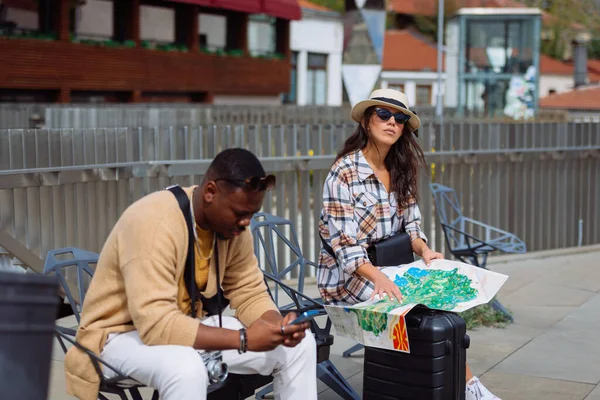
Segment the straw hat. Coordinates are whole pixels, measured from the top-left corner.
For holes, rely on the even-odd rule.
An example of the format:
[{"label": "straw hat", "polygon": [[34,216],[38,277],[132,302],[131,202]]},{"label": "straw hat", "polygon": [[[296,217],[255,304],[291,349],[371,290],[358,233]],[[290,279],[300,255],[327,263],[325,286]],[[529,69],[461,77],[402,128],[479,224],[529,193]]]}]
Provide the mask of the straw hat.
[{"label": "straw hat", "polygon": [[379,89],[372,92],[368,100],[359,101],[352,109],[351,114],[352,119],[357,122],[360,123],[366,109],[372,106],[384,106],[392,108],[410,116],[410,120],[407,122],[412,132],[420,128],[421,122],[418,116],[408,108],[408,97],[403,93],[399,91],[391,89]]}]

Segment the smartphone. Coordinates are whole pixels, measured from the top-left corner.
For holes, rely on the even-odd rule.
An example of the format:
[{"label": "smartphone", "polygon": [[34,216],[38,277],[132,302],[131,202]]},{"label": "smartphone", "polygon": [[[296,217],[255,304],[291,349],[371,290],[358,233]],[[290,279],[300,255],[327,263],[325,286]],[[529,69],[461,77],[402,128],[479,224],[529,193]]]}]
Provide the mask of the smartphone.
[{"label": "smartphone", "polygon": [[289,325],[298,324],[309,321],[320,315],[320,314],[319,310],[310,310],[301,314],[294,320],[287,325]]}]

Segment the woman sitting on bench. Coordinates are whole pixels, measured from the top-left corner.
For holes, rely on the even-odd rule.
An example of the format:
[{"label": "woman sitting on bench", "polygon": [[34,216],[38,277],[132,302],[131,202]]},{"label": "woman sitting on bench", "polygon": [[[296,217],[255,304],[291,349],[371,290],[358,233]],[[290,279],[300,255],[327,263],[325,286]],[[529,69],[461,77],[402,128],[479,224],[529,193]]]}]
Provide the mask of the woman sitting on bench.
[{"label": "woman sitting on bench", "polygon": [[[351,113],[353,120],[359,123],[355,133],[349,137],[326,178],[323,194],[324,207],[321,214],[319,229],[323,244],[318,267],[318,285],[321,296],[326,304],[353,304],[365,301],[377,295],[402,300],[402,295],[397,285],[369,261],[366,249],[371,243],[390,236],[404,229],[410,235],[412,251],[421,257],[428,266],[435,259],[442,259],[443,255],[430,249],[420,228],[421,215],[417,203],[417,178],[419,163],[426,165],[423,153],[414,137],[421,123],[417,115],[409,110],[406,94],[390,89],[381,89],[373,92],[368,100],[361,101],[354,106]],[[466,366],[466,400],[486,400],[499,399],[488,391]],[[339,259],[343,259],[343,265],[338,264]]]}]

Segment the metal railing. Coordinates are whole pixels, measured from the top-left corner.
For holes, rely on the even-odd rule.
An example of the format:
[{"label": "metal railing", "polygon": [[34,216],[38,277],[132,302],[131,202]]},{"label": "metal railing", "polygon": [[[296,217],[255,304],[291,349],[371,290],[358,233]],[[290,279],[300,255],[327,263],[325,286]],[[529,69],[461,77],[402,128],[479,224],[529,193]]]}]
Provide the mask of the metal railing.
[{"label": "metal railing", "polygon": [[[177,128],[207,124],[302,124],[351,123],[349,106],[336,107],[326,106],[300,106],[292,105],[268,106],[154,103],[150,104],[67,104],[63,105],[53,104],[33,104],[8,103],[0,105],[0,128],[109,128],[121,127],[132,128],[172,127]],[[446,122],[463,122],[506,123],[507,119],[490,119],[475,110],[458,117],[454,108],[446,108],[444,113]],[[558,122],[567,122],[569,113],[559,110],[540,110],[537,121]],[[423,122],[435,121],[435,109],[429,106],[413,107]],[[584,118],[590,118],[591,113]]]},{"label": "metal railing", "polygon": [[[322,185],[337,152],[355,126],[328,124],[324,125],[202,126],[177,129],[106,129],[0,130],[0,233],[6,233],[39,258],[43,258],[49,249],[71,245],[98,252],[113,226],[125,208],[144,195],[175,183],[186,185],[199,183],[215,154],[228,147],[245,147],[257,154],[267,170],[276,174],[278,185],[265,199],[263,210],[291,219],[296,225],[302,248],[308,258],[316,260],[320,249],[317,230],[322,198]],[[496,124],[458,123],[444,125],[444,135],[439,135],[440,127],[432,123],[423,127],[419,140],[425,150],[429,168],[420,174],[420,206],[423,216],[423,228],[434,249],[445,250],[428,184],[434,181],[456,188],[465,215],[514,233],[525,241],[529,251],[600,243],[600,123]]]}]

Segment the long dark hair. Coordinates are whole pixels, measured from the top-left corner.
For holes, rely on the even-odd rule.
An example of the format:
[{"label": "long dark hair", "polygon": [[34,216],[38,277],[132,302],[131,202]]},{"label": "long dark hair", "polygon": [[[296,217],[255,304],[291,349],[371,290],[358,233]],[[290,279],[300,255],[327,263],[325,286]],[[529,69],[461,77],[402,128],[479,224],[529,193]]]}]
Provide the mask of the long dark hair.
[{"label": "long dark hair", "polygon": [[[386,169],[390,172],[391,182],[391,191],[395,193],[399,206],[403,208],[407,207],[410,202],[414,201],[418,201],[418,185],[417,181],[419,164],[427,166],[423,152],[410,129],[408,124],[405,123],[401,137],[398,140],[390,149],[384,161]],[[336,161],[350,153],[355,151],[364,149],[368,144],[370,139],[368,129],[375,107],[371,107],[365,110],[362,121],[354,132],[346,141],[343,148],[336,157]]]}]

